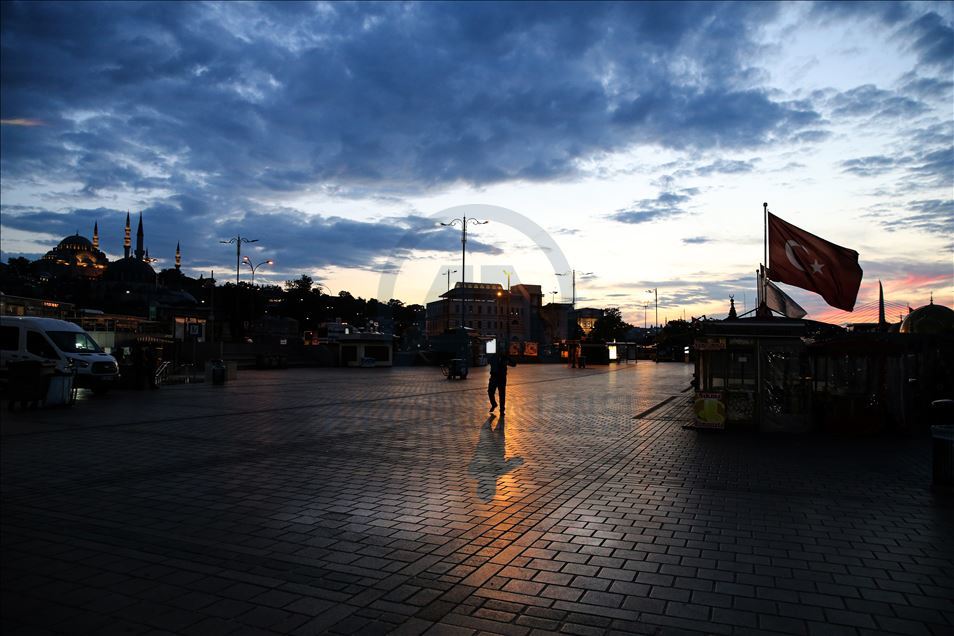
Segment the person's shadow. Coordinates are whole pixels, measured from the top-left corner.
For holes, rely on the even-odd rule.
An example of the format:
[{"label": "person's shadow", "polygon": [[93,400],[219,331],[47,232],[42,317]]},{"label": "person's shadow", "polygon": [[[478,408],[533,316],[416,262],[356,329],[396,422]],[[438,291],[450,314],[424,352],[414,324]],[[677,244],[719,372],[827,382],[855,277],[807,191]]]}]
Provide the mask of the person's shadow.
[{"label": "person's shadow", "polygon": [[523,457],[517,457],[505,458],[506,445],[505,440],[505,416],[501,415],[496,427],[493,427],[494,415],[490,415],[481,427],[479,438],[468,472],[477,480],[477,496],[484,501],[490,501],[495,497],[497,478],[523,464]]}]

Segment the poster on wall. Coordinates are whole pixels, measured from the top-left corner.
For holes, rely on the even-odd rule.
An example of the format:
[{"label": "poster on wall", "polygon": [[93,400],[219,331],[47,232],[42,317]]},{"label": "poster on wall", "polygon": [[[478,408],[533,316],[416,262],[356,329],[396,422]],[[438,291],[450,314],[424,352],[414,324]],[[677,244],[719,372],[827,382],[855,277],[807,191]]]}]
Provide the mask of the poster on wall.
[{"label": "poster on wall", "polygon": [[695,415],[695,419],[693,427],[699,429],[705,429],[724,430],[726,418],[726,408],[723,394],[720,392],[696,392],[693,410]]},{"label": "poster on wall", "polygon": [[538,342],[526,342],[524,348],[524,356],[538,356]]},{"label": "poster on wall", "polygon": [[520,342],[514,342],[510,344],[509,351],[509,356],[520,356]]}]

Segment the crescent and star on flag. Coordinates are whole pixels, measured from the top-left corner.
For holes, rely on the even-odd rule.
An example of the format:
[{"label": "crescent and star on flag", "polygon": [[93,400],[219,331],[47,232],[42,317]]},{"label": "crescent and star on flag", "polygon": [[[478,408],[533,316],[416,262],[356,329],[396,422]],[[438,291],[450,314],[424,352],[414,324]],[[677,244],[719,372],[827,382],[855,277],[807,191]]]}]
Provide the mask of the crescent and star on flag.
[{"label": "crescent and star on flag", "polygon": [[[795,257],[794,248],[798,247],[805,251],[807,255],[811,253],[806,248],[794,240],[788,240],[785,245],[786,256],[792,265],[801,271],[806,271]],[[811,274],[821,273],[825,265],[824,263],[820,263],[816,257],[813,262],[809,265],[812,270]]]}]

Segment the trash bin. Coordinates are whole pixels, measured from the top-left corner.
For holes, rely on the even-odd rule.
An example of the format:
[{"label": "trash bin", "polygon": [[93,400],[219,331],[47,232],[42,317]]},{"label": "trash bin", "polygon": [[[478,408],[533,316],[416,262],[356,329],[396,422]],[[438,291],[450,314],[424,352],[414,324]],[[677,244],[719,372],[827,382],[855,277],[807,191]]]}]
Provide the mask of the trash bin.
[{"label": "trash bin", "polygon": [[466,379],[468,371],[463,359],[455,358],[449,361],[448,379],[458,378],[459,379]]},{"label": "trash bin", "polygon": [[226,381],[226,366],[222,360],[214,360],[210,362],[211,369],[212,383],[214,385],[224,385]]},{"label": "trash bin", "polygon": [[61,372],[56,372],[50,378],[49,385],[44,402],[44,406],[72,406],[74,399],[74,388],[75,374],[71,372],[67,373]]},{"label": "trash bin", "polygon": [[[948,492],[954,491],[954,425],[948,424],[939,424],[931,427],[932,437],[932,482],[935,489]],[[954,400],[937,400],[932,403],[932,413],[934,421],[943,421],[950,422],[954,412]]]},{"label": "trash bin", "polygon": [[50,380],[53,373],[53,366],[38,361],[29,360],[8,363],[8,384],[7,389],[9,397],[9,407],[12,412],[18,404],[21,408],[37,408],[41,402],[46,398]]}]

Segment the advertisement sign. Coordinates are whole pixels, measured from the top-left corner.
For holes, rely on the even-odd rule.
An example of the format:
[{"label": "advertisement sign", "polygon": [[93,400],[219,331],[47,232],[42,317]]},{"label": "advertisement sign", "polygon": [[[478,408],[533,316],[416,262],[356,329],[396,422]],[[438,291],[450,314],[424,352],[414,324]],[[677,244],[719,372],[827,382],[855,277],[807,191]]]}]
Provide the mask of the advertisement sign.
[{"label": "advertisement sign", "polygon": [[510,356],[520,356],[520,342],[514,342],[510,344],[509,353]]},{"label": "advertisement sign", "polygon": [[697,338],[694,342],[694,346],[696,350],[704,351],[707,350],[724,350],[726,347],[726,342],[725,338]]},{"label": "advertisement sign", "polygon": [[723,430],[725,426],[726,414],[726,410],[723,393],[719,392],[696,392],[693,410],[695,415],[694,427],[699,428]]},{"label": "advertisement sign", "polygon": [[486,344],[486,354],[495,354],[497,349],[496,348],[496,340],[489,340]]},{"label": "advertisement sign", "polygon": [[617,345],[608,345],[608,351],[609,361],[613,361],[617,360]]},{"label": "advertisement sign", "polygon": [[526,342],[524,348],[524,356],[538,356],[538,342]]}]

